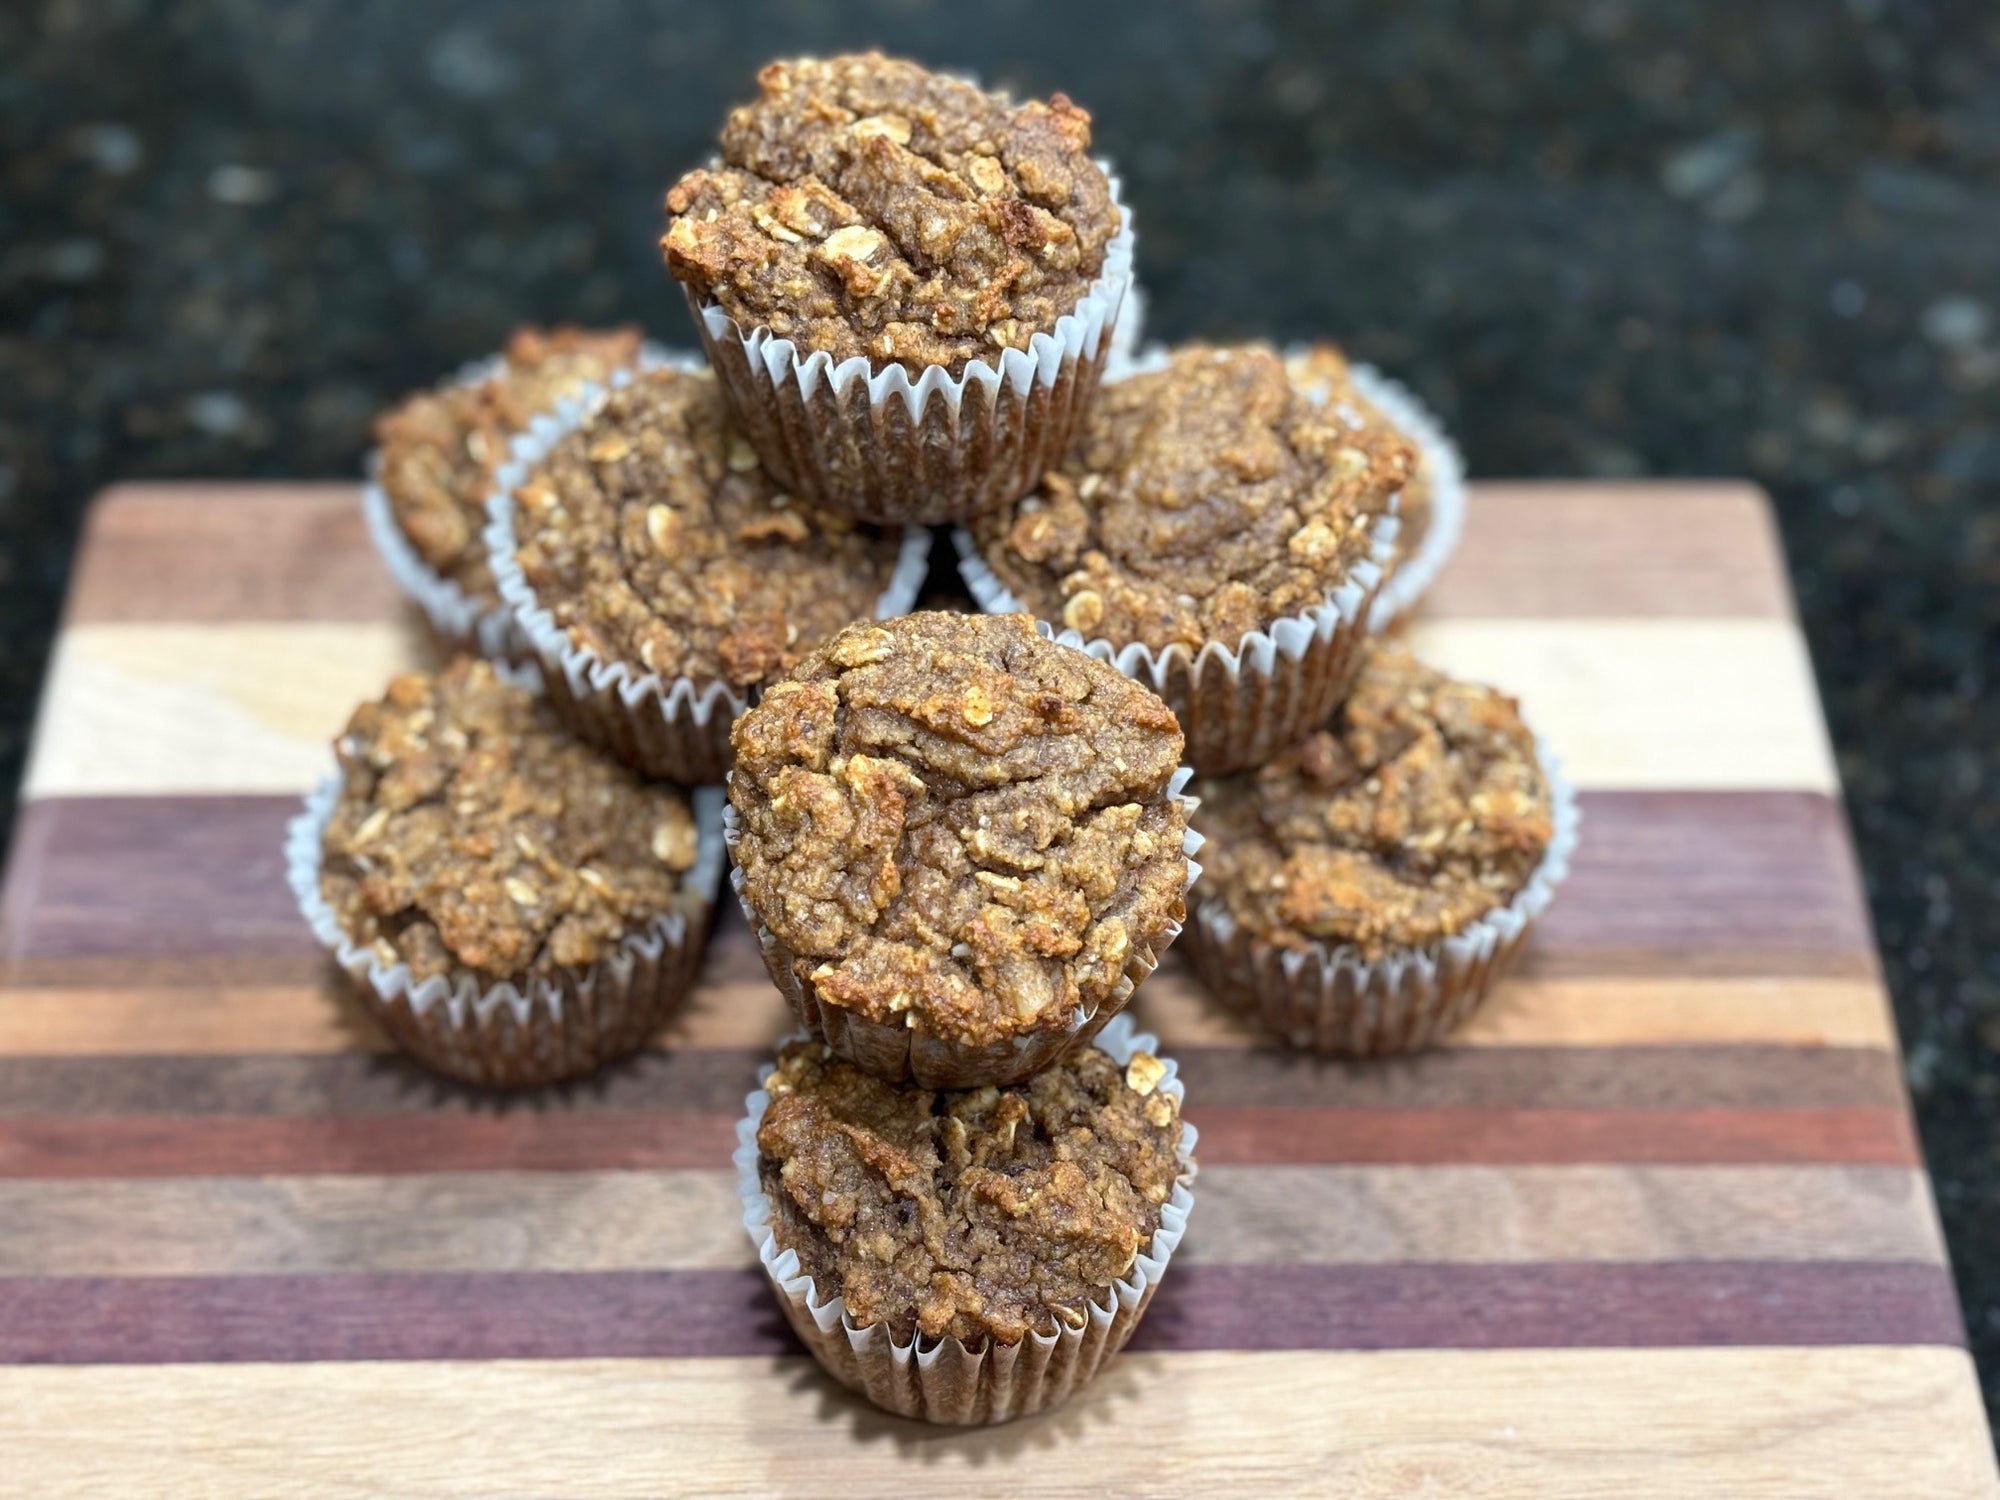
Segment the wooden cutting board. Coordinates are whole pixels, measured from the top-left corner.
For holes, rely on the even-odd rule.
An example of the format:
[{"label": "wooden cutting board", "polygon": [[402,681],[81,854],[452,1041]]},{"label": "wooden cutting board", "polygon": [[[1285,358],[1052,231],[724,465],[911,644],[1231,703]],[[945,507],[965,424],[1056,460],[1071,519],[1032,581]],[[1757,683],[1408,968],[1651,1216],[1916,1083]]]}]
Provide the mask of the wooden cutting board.
[{"label": "wooden cutting board", "polygon": [[727,1163],[740,1102],[786,1018],[733,911],[720,924],[698,998],[649,1056],[587,1085],[528,1099],[477,1097],[415,1071],[341,1001],[281,879],[280,833],[351,706],[422,655],[414,624],[367,548],[352,487],[194,484],[116,489],[95,508],[55,657],[0,914],[0,1487],[14,1493],[1150,1493],[1489,1496],[1955,1496],[1996,1492],[1992,1453],[1903,1088],[1892,1027],[1811,676],[1766,503],[1743,485],[1480,485],[1462,551],[1411,634],[1422,655],[1518,693],[1583,790],[1582,854],[1505,994],[1447,1049],[1413,1061],[1350,1068],[1286,1054],[1216,1015],[1171,959],[1135,1004],[1183,1069],[1203,1167],[1192,1229],[1130,1354],[1068,1409],[997,1432],[949,1433],[884,1418],[830,1384],[796,1351],[748,1255]]}]

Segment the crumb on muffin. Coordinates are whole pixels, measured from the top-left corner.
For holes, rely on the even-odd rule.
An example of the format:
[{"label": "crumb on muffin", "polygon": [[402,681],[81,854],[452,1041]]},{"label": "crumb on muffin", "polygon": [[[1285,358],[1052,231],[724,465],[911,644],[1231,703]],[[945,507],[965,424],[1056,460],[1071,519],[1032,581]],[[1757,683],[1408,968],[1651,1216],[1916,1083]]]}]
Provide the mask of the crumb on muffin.
[{"label": "crumb on muffin", "polygon": [[1339,395],[1317,403],[1294,387],[1279,356],[1264,346],[1193,346],[1177,350],[1166,367],[1105,385],[1065,460],[1027,497],[969,523],[982,556],[1001,582],[1036,615],[1098,639],[1196,651],[1211,640],[1233,649],[1245,634],[1322,603],[1374,549],[1379,526],[1412,472],[1415,451],[1390,424]]},{"label": "crumb on muffin", "polygon": [[1097,280],[1121,221],[1105,175],[1090,157],[1090,116],[1062,95],[1022,104],[908,61],[867,54],[773,62],[759,72],[759,98],[731,112],[723,131],[719,163],[689,172],[670,190],[663,248],[671,273],[746,328],[765,327],[811,353],[959,372],[970,361],[1028,347],[1033,334],[1051,332]]}]

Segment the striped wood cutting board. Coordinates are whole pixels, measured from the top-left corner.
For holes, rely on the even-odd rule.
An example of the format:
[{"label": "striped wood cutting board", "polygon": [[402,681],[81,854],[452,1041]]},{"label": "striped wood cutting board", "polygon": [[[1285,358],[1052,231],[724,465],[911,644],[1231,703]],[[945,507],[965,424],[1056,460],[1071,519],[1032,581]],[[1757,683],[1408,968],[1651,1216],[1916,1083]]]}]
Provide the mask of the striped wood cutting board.
[{"label": "striped wood cutting board", "polygon": [[793,1346],[747,1253],[727,1164],[739,1103],[785,1017],[735,913],[724,916],[692,1009],[639,1063],[558,1095],[495,1102],[428,1079],[343,1006],[280,878],[280,831],[352,705],[420,655],[411,620],[366,546],[351,487],[202,485],[121,488],[96,507],[56,656],[0,910],[0,1483],[17,1493],[447,1493],[1289,1491],[1453,1496],[1992,1495],[1996,1482],[1807,661],[1766,504],[1741,485],[1482,485],[1460,556],[1412,633],[1423,656],[1518,693],[1585,789],[1582,857],[1505,994],[1444,1052],[1356,1069],[1276,1051],[1211,1011],[1171,959],[1135,1007],[1182,1064],[1204,1164],[1192,1229],[1130,1354],[1067,1410],[1001,1431],[953,1434],[884,1419],[824,1381]]}]

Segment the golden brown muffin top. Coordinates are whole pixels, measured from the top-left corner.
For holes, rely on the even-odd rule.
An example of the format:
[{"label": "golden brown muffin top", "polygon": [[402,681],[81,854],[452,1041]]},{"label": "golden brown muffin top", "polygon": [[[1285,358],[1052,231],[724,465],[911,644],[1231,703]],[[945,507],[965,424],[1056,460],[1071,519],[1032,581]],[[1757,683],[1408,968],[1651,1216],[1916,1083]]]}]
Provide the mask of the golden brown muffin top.
[{"label": "golden brown muffin top", "polygon": [[1204,782],[1195,826],[1204,834],[1202,896],[1224,902],[1231,916],[1262,940],[1290,947],[1350,945],[1372,960],[1390,951],[1440,942],[1511,900],[1526,884],[1554,835],[1550,788],[1516,701],[1486,687],[1457,682],[1415,660],[1399,646],[1372,644],[1349,698],[1326,725],[1259,770]]},{"label": "golden brown muffin top", "polygon": [[914,374],[934,364],[958,372],[974,358],[995,362],[1003,348],[1027,349],[1033,333],[1050,333],[1097,279],[1121,220],[1104,173],[1090,158],[1089,116],[1063,96],[1020,104],[910,62],[871,54],[772,62],[759,72],[760,97],[731,112],[721,136],[721,164],[689,172],[670,190],[663,248],[672,275],[721,307],[745,330],[766,327],[808,353],[867,357],[878,369],[898,362]]},{"label": "golden brown muffin top", "polygon": [[321,892],[346,935],[388,965],[405,962],[419,980],[468,968],[490,982],[591,964],[654,918],[674,909],[699,845],[689,804],[672,788],[646,783],[566,733],[538,695],[500,679],[488,663],[460,657],[438,676],[414,674],[394,678],[382,699],[359,706],[336,744],[342,784],[322,837]]},{"label": "golden brown muffin top", "polygon": [[[1284,363],[1294,386],[1320,400],[1345,400],[1366,420],[1389,423],[1389,419],[1353,385],[1349,360],[1337,345],[1323,341],[1288,357]],[[1432,476],[1427,454],[1411,440],[1416,456],[1410,475],[1403,485],[1397,509],[1398,528],[1390,574],[1420,548],[1432,522]]]},{"label": "golden brown muffin top", "polygon": [[824,1001],[970,1046],[1070,1025],[1079,1004],[1094,1008],[1116,991],[1133,948],[1154,946],[1184,914],[1184,805],[1166,792],[1184,747],[1177,719],[1153,693],[1097,660],[1039,637],[1027,617],[923,613],[846,629],[809,655],[735,725],[731,799],[742,820],[736,858],[751,908],[793,952],[798,977]]},{"label": "golden brown muffin top", "polygon": [[536,465],[516,491],[516,557],[537,601],[574,642],[609,660],[633,663],[669,679],[721,680],[740,690],[775,678],[842,624],[872,616],[898,560],[899,537],[796,502],[764,472],[747,442],[732,429],[714,376],[658,368],[607,394],[601,406]]},{"label": "golden brown muffin top", "polygon": [[636,364],[643,340],[635,326],[596,331],[566,325],[548,329],[524,325],[509,338],[498,372],[474,385],[450,383],[414,394],[376,420],[375,435],[380,451],[378,478],[399,527],[427,566],[485,604],[498,604],[482,534],[494,473],[506,461],[510,440],[524,430],[532,418],[589,384],[605,382],[615,370]]},{"label": "golden brown muffin top", "polygon": [[1195,651],[1211,640],[1234,649],[1244,634],[1323,602],[1373,550],[1378,522],[1411,474],[1415,451],[1387,421],[1337,398],[1319,404],[1294,389],[1278,356],[1269,348],[1190,346],[1177,350],[1166,367],[1104,386],[1066,460],[1023,500],[969,523],[983,556],[1001,582],[1038,615],[1094,637],[1161,650],[1177,643]]},{"label": "golden brown muffin top", "polygon": [[1158,1087],[1164,1069],[1150,1054],[1135,1053],[1124,1070],[1097,1047],[1081,1047],[1020,1085],[940,1093],[882,1082],[832,1057],[824,1044],[797,1040],[784,1048],[765,1086],[773,1097],[758,1131],[760,1175],[773,1207],[772,1231],[780,1247],[794,1250],[824,1299],[838,1292],[856,1326],[886,1324],[897,1339],[953,1337],[967,1343],[1016,1344],[1030,1333],[1083,1327],[1087,1311],[1149,1245],[1182,1167],[1175,1152],[1182,1133],[1176,1098]]}]

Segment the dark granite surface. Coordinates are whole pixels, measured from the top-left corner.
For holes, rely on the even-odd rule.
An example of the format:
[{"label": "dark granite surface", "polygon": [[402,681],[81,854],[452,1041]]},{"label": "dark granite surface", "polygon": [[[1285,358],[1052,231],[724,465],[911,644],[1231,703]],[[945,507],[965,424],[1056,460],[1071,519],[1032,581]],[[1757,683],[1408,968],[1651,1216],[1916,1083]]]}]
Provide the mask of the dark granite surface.
[{"label": "dark granite surface", "polygon": [[686,317],[654,254],[662,193],[766,55],[873,41],[1038,92],[1064,87],[1092,110],[1136,207],[1154,330],[1172,337],[1334,334],[1412,383],[1456,428],[1478,476],[1751,475],[1775,494],[1857,829],[1944,1218],[1990,1392],[2000,1352],[2000,702],[1990,691],[2000,637],[2000,6],[1885,0],[1646,5],[1620,0],[1089,7],[1038,0],[681,6],[602,0],[401,6],[352,0],[19,0],[0,8],[0,836],[83,502],[114,477],[353,474],[369,415],[389,396],[493,347],[516,319],[640,319],[678,339]]}]

